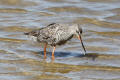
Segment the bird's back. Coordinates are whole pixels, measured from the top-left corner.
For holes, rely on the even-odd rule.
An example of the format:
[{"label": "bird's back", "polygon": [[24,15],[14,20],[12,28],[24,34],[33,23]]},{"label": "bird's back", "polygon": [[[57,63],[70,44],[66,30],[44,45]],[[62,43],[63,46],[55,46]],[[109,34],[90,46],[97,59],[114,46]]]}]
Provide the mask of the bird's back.
[{"label": "bird's back", "polygon": [[[46,30],[48,31],[48,34],[47,35],[49,35],[50,38],[50,40],[48,40],[48,42],[49,44],[56,45],[57,44],[58,45],[64,44],[66,41],[72,38],[73,34],[71,34],[71,32],[70,32],[70,25],[69,24],[56,24],[56,23],[54,23],[47,26],[47,29]],[[45,30],[44,32],[46,32]],[[50,41],[50,42],[49,41]]]},{"label": "bird's back", "polygon": [[66,25],[53,23],[51,24],[50,24],[46,27],[40,30],[38,38],[39,43],[40,42],[45,42],[49,44],[53,45],[57,44],[61,39],[62,41],[64,37],[61,36],[65,35],[63,36],[67,35],[64,33],[66,33],[68,29],[67,28],[69,27],[64,26]]},{"label": "bird's back", "polygon": [[37,41],[39,42],[43,42],[47,43],[51,45],[56,45],[56,44],[60,45],[64,43],[68,40],[72,38],[73,35],[71,33],[70,35],[69,26],[68,24],[61,24],[54,23],[50,24],[46,27],[36,30],[30,32],[30,33],[34,33],[33,37],[35,35],[36,38],[37,36]]}]

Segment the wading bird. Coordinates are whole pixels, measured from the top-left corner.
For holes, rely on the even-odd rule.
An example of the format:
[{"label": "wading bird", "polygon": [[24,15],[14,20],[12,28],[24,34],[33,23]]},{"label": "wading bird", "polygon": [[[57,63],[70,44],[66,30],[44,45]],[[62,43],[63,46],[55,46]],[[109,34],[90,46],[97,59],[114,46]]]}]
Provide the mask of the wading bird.
[{"label": "wading bird", "polygon": [[54,60],[55,56],[54,58],[54,54],[56,46],[57,45],[62,45],[72,38],[75,34],[81,42],[83,48],[85,52],[84,54],[85,56],[86,51],[82,41],[81,35],[82,33],[82,29],[79,24],[70,24],[72,25],[68,24],[62,24],[52,23],[50,24],[46,27],[40,29],[34,30],[30,32],[25,33],[23,34],[28,35],[36,37],[37,41],[43,43],[45,43],[44,50],[44,58],[46,58],[46,49],[48,44],[52,46],[53,46],[52,56],[52,60]]}]

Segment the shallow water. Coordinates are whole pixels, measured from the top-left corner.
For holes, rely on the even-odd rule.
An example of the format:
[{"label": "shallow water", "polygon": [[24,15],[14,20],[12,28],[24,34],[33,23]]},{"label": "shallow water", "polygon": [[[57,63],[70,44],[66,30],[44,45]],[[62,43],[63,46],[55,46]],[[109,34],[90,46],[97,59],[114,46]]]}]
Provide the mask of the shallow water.
[{"label": "shallow water", "polygon": [[[120,80],[120,43],[120,5],[120,0],[64,0],[11,0],[0,0],[0,56],[0,80]],[[80,23],[83,29],[83,33],[82,38],[87,51],[86,56],[82,55],[83,50],[79,41],[75,36],[72,40],[67,42],[67,44],[61,46],[57,46],[55,54],[55,61],[51,63],[51,55],[52,47],[48,45],[47,52],[47,58],[45,61],[43,58],[43,44],[31,41],[31,40],[22,33],[27,32],[31,30],[44,27],[52,22],[63,23]]]}]

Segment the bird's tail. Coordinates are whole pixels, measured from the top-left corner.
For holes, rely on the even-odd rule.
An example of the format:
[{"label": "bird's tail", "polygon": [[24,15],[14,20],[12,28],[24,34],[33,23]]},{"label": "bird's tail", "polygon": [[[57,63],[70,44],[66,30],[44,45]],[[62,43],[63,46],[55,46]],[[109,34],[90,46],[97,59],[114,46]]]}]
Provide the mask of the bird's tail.
[{"label": "bird's tail", "polygon": [[25,35],[37,37],[39,33],[39,31],[37,30],[33,30],[35,31],[31,31],[23,34]]},{"label": "bird's tail", "polygon": [[29,35],[29,32],[25,33],[23,34],[25,35]]}]

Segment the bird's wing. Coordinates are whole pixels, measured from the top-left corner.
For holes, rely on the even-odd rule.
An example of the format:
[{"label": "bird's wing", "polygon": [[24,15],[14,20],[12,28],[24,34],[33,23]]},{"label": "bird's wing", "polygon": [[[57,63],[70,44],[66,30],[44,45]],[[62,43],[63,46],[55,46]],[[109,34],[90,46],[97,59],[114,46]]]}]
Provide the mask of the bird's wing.
[{"label": "bird's wing", "polygon": [[44,31],[44,35],[48,35],[50,37],[54,35],[57,31],[59,29],[60,25],[55,23],[52,23],[50,24],[41,31]]},{"label": "bird's wing", "polygon": [[53,23],[51,24],[50,24],[46,27],[45,27],[42,29],[40,29],[38,40],[39,38],[39,41],[43,42],[41,41],[46,42],[53,42],[55,39],[55,34],[59,26],[58,25],[60,24]]}]

